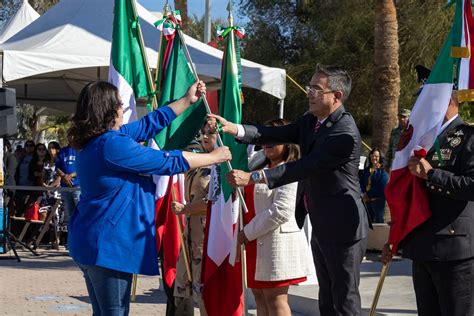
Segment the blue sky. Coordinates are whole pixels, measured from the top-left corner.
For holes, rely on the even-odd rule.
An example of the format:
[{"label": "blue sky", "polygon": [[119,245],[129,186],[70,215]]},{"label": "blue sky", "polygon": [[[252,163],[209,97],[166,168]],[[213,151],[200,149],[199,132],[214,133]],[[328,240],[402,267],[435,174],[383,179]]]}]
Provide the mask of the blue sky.
[{"label": "blue sky", "polygon": [[[229,0],[211,0],[211,11],[212,19],[222,18],[226,20],[228,15],[226,8]],[[205,0],[188,0],[188,15],[196,14],[199,18],[204,15],[205,5]],[[150,11],[162,11],[165,1],[166,0],[139,0],[137,1]],[[243,21],[239,17],[237,13],[238,11],[238,1],[234,1],[234,18],[237,23],[242,23]],[[169,0],[169,4],[174,7],[174,0]]]}]

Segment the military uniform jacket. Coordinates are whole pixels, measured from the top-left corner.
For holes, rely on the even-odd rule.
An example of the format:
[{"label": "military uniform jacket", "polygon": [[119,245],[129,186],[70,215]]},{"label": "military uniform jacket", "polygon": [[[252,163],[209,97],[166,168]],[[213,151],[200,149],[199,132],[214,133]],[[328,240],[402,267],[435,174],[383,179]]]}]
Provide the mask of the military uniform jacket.
[{"label": "military uniform jacket", "polygon": [[307,208],[313,227],[313,236],[317,237],[320,241],[337,243],[355,241],[367,237],[369,224],[366,208],[362,201],[358,173],[358,168],[361,150],[361,138],[353,117],[341,106],[329,115],[319,129],[315,132],[316,117],[311,114],[305,115],[293,124],[279,127],[268,127],[244,125],[245,134],[241,141],[248,143],[260,144],[271,143],[295,143],[299,145],[302,153],[301,159],[265,171],[266,180],[270,189],[294,182],[299,181],[295,215],[299,226],[303,225],[306,212],[306,207],[301,206],[306,195]]},{"label": "military uniform jacket", "polygon": [[474,128],[463,123],[459,116],[438,136],[442,163],[440,163],[440,158],[433,148],[427,153],[427,159],[433,168],[428,174],[427,186],[429,203],[432,216],[407,236],[401,244],[403,251],[403,256],[414,260],[433,261],[446,261],[463,259],[474,257]]}]

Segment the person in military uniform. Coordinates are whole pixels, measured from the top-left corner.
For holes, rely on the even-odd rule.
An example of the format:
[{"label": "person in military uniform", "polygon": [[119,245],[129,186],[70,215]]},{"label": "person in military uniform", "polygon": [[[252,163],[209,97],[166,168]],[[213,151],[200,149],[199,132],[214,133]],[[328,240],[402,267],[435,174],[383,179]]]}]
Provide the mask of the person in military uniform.
[{"label": "person in military uniform", "polygon": [[[432,215],[429,219],[411,232],[399,246],[403,251],[403,256],[413,260],[413,280],[419,316],[450,315],[474,315],[474,229],[474,160],[474,127],[464,123],[458,113],[457,93],[453,92],[438,140],[439,148],[435,145],[427,154],[426,158],[411,157],[408,167],[412,174],[426,180],[429,202]],[[383,252],[382,261],[387,262],[392,259],[387,244]]]},{"label": "person in military uniform", "polygon": [[[174,200],[171,206],[174,213],[178,215],[184,214],[186,219],[186,226],[184,232],[184,238],[188,255],[192,278],[191,282],[188,278],[183,250],[181,246],[176,269],[176,275],[174,291],[176,309],[174,315],[194,315],[193,299],[198,304],[201,315],[207,315],[202,298],[201,267],[203,254],[204,232],[206,223],[207,203],[207,198],[211,171],[210,167],[201,167],[188,172],[185,177],[185,194],[186,206]],[[201,131],[201,144],[192,144],[186,149],[194,151],[200,151],[211,152],[214,148],[217,136],[216,132],[206,124]]]},{"label": "person in military uniform", "polygon": [[404,129],[406,128],[411,111],[407,109],[400,109],[398,113],[398,126],[392,129],[389,142],[389,147],[386,156],[386,165],[387,169],[390,169],[396,152],[400,137]]}]

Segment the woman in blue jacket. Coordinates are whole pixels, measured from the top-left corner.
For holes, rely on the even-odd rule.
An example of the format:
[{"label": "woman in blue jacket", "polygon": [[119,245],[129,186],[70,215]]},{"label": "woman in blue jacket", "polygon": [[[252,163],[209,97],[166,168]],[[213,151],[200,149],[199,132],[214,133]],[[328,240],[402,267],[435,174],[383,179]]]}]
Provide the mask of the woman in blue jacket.
[{"label": "woman in blue jacket", "polygon": [[384,168],[384,158],[381,151],[377,148],[373,148],[369,154],[369,162],[367,166],[364,170],[361,177],[360,182],[364,200],[372,217],[373,223],[383,223],[384,221],[385,201],[386,203],[384,190],[389,178],[387,173]]},{"label": "woman in blue jacket", "polygon": [[129,302],[132,274],[157,275],[158,271],[154,218],[155,186],[151,175],[172,175],[203,166],[223,162],[231,159],[230,151],[226,147],[217,149],[210,153],[201,154],[176,150],[170,151],[155,150],[138,143],[152,138],[193,103],[197,102],[206,89],[204,82],[197,82],[191,86],[182,98],[149,114],[138,121],[123,125],[123,105],[116,87],[105,81],[90,82],[81,92],[68,134],[68,139],[73,148],[77,150],[76,165],[77,175],[81,189],[81,198],[71,219],[68,245],[70,254],[83,272],[91,301],[94,315],[127,315],[129,310]]}]

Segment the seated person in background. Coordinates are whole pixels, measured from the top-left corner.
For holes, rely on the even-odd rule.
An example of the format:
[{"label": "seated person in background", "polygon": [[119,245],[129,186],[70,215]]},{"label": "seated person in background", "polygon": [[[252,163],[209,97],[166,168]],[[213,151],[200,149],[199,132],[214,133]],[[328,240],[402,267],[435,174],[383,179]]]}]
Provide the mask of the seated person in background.
[{"label": "seated person in background", "polygon": [[368,208],[370,214],[374,223],[384,223],[384,219],[385,203],[386,203],[384,190],[389,178],[388,174],[384,168],[384,158],[381,151],[377,148],[374,148],[370,151],[367,165],[362,173],[360,181],[364,201]]},{"label": "seated person in background", "polygon": [[[247,273],[248,287],[252,289],[257,306],[257,315],[291,315],[287,294],[289,286],[306,281],[306,276],[310,274],[310,257],[304,233],[299,228],[296,222],[295,213],[297,181],[274,189],[269,189],[265,183],[259,183],[245,187],[246,200],[249,211],[244,217],[245,228],[239,233],[239,243],[246,243]],[[263,145],[263,149],[266,159],[260,168],[273,168],[285,163],[297,160],[299,156],[299,147],[294,144]],[[283,119],[276,119],[266,122],[265,126],[283,126],[289,123]]]}]

